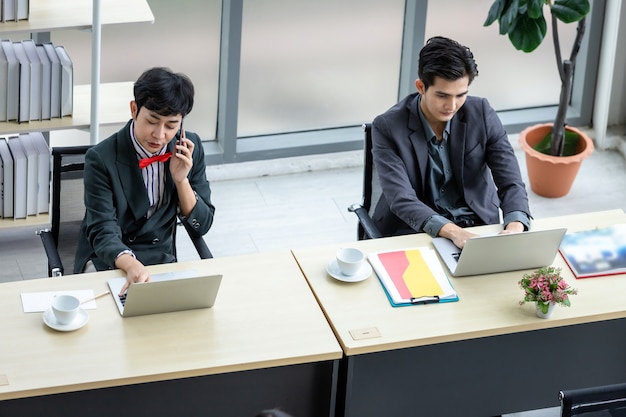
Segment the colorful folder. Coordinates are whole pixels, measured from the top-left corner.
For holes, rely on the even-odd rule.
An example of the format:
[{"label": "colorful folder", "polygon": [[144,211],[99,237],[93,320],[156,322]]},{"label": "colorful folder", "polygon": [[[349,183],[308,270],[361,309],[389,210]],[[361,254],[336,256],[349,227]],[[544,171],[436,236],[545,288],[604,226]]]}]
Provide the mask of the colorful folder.
[{"label": "colorful folder", "polygon": [[385,290],[390,302],[394,306],[400,306],[433,303],[458,301],[458,296],[452,287],[448,278],[440,263],[434,250],[425,247],[369,254],[368,258]]}]

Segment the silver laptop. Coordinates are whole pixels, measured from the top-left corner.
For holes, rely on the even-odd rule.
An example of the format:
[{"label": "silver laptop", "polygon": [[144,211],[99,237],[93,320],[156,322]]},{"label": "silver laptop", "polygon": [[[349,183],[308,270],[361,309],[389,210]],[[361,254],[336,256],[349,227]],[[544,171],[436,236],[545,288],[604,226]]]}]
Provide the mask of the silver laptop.
[{"label": "silver laptop", "polygon": [[565,228],[506,234],[493,234],[475,237],[467,240],[462,251],[448,239],[439,237],[434,238],[432,242],[439,255],[453,276],[467,276],[536,268],[550,265],[554,260],[566,230]]},{"label": "silver laptop", "polygon": [[127,317],[162,313],[212,307],[215,301],[221,281],[223,275],[201,275],[194,270],[181,271],[152,275],[149,282],[132,284],[121,298],[119,294],[126,281],[126,278],[116,278],[108,280],[108,285],[121,315]]}]

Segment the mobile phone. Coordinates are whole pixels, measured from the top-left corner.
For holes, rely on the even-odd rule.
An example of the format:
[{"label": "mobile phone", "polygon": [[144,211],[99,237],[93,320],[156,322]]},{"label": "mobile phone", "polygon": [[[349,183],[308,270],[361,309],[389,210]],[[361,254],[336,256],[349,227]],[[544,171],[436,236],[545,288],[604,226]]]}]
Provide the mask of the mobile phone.
[{"label": "mobile phone", "polygon": [[[178,145],[184,146],[183,139],[183,120],[185,119],[181,119],[180,128],[178,134]],[[178,153],[182,153],[182,151],[178,149]]]}]

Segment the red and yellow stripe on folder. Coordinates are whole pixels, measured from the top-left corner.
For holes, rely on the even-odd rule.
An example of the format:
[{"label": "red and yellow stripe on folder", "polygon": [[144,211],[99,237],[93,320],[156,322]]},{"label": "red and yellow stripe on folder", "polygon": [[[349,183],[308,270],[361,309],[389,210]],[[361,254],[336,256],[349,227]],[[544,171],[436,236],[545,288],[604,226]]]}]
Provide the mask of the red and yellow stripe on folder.
[{"label": "red and yellow stripe on folder", "polygon": [[416,298],[429,296],[442,295],[444,292],[422,255],[419,249],[410,249],[412,250],[399,251],[384,253],[378,255],[380,261],[389,275],[400,296],[404,299]]}]

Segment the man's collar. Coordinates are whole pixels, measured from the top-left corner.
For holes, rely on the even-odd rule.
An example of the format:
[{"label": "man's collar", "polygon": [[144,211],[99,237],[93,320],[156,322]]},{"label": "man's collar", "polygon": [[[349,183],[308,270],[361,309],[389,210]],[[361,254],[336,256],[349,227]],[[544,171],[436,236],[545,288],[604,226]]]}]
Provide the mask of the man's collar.
[{"label": "man's collar", "polygon": [[[425,137],[429,140],[438,140],[435,133],[423,112],[421,108],[421,96],[422,95],[418,94],[417,99],[417,111],[423,126],[424,132]],[[452,121],[448,120],[445,127],[443,136],[443,140],[447,140],[450,134],[450,125]]]}]

